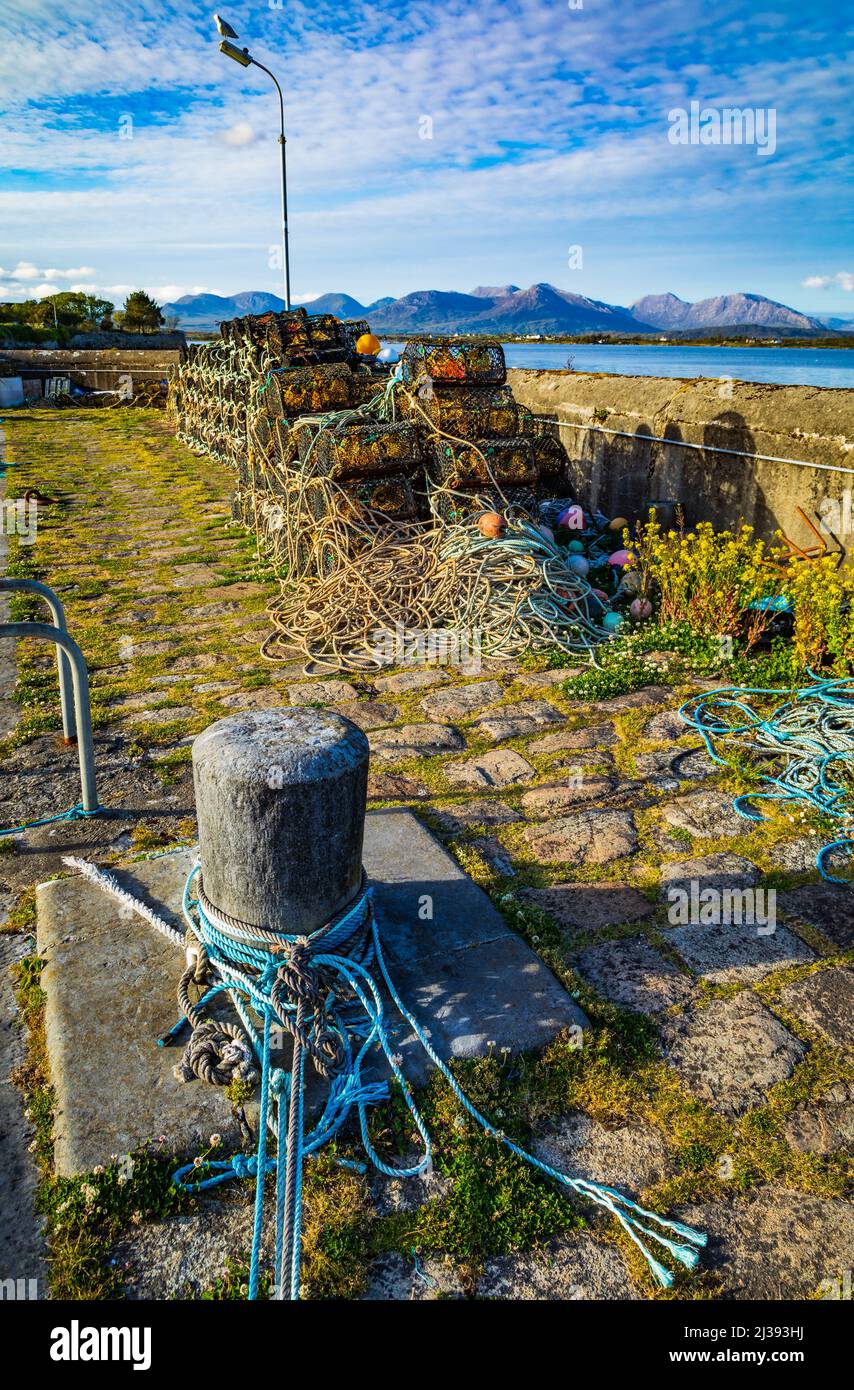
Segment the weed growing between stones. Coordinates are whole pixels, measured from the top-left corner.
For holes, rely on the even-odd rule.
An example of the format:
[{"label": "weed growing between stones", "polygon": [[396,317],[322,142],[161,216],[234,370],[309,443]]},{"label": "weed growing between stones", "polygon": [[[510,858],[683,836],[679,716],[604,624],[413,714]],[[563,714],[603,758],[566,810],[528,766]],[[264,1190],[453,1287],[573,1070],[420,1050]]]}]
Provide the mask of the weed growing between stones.
[{"label": "weed growing between stones", "polygon": [[44,1025],[45,996],[41,986],[42,958],[31,954],[13,966],[16,1000],[27,1034],[25,1059],[10,1079],[23,1091],[27,1116],[36,1134],[31,1146],[39,1171],[37,1207],[45,1218],[52,1297],[71,1300],[111,1299],[123,1294],[122,1271],[111,1264],[108,1251],[121,1232],[146,1218],[161,1218],[187,1205],[187,1198],[174,1187],[171,1176],[176,1161],[163,1142],[131,1155],[115,1156],[109,1165],[74,1179],[58,1177],[53,1170],[54,1093],[50,1080]]}]

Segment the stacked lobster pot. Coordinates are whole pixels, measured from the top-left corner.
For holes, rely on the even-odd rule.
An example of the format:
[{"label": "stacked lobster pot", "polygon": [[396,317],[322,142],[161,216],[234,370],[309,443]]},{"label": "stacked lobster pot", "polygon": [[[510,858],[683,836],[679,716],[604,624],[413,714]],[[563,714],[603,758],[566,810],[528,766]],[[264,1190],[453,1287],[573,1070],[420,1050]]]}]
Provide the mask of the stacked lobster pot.
[{"label": "stacked lobster pot", "polygon": [[399,412],[428,435],[425,458],[431,510],[446,523],[461,520],[485,503],[500,507],[516,504],[536,514],[537,499],[544,491],[553,496],[567,493],[567,460],[562,445],[532,413],[515,402],[507,383],[503,349],[498,342],[471,342],[442,338],[412,340],[405,348],[399,373],[403,387]]},{"label": "stacked lobster pot", "polygon": [[236,477],[234,516],[253,529],[273,556],[293,574],[326,572],[325,536],[334,535],[338,556],[350,550],[349,534],[368,535],[384,522],[462,521],[476,509],[517,505],[536,515],[539,500],[567,495],[567,458],[551,427],[513,400],[500,343],[430,338],[409,342],[393,377],[387,365],[357,354],[357,342],[370,329],[366,321],[343,322],[328,314],[311,316],[303,308],[226,321],[219,340],[191,348],[169,385],[178,438],[232,468]]},{"label": "stacked lobster pot", "polygon": [[233,469],[237,479],[234,513],[247,524],[253,525],[257,498],[282,493],[286,470],[299,466],[295,427],[301,416],[320,417],[359,406],[383,389],[384,375],[358,359],[355,346],[363,325],[343,323],[330,314],[309,316],[304,308],[235,319],[222,323],[219,341],[191,346],[170,382],[170,403],[179,437],[197,452],[205,453]]}]

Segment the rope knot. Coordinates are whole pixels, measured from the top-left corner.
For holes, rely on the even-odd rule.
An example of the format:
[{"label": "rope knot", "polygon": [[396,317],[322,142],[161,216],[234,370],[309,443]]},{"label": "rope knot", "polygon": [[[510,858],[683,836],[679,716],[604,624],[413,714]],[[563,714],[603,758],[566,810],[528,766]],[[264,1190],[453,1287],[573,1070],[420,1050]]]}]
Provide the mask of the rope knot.
[{"label": "rope knot", "polygon": [[277,970],[276,979],[271,989],[271,998],[278,1013],[281,1005],[280,997],[283,991],[289,996],[288,1003],[297,1003],[301,1001],[306,1005],[319,1006],[321,999],[315,974],[312,964],[312,950],[307,937],[300,937],[288,945],[284,960]]},{"label": "rope knot", "polygon": [[227,1085],[234,1079],[243,1080],[253,1085],[258,1081],[258,1073],[251,1048],[241,1030],[231,1024],[212,1021],[198,1025],[194,1030],[180,1062],[172,1071],[176,1078],[187,1083],[197,1077],[217,1085]]}]

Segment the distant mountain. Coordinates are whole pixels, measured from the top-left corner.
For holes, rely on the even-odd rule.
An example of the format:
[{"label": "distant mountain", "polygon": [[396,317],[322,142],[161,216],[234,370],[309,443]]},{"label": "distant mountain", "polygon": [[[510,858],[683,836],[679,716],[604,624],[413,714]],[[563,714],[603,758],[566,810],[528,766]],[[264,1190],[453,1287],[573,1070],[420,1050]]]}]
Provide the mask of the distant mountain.
[{"label": "distant mountain", "polygon": [[342,319],[351,319],[365,317],[367,311],[365,306],[349,295],[340,292],[325,294],[303,304],[309,314],[330,313]]},{"label": "distant mountain", "polygon": [[[542,282],[523,290],[514,285],[477,287],[469,293],[437,290],[419,290],[399,298],[383,297],[366,306],[345,292],[330,292],[304,304],[309,314],[330,312],[341,318],[367,318],[375,331],[388,335],[401,333],[528,335],[623,334],[664,333],[682,335],[726,328],[738,336],[777,333],[788,336],[823,334],[830,330],[819,320],[759,295],[737,293],[690,303],[670,293],[643,297],[629,308],[591,299]],[[215,329],[225,319],[283,309],[283,299],[271,293],[249,291],[225,297],[211,294],[188,295],[162,307],[165,317],[176,316],[181,327],[189,332]]]},{"label": "distant mountain", "polygon": [[828,317],[819,317],[819,321],[825,326],[830,329],[837,332],[842,332],[849,335],[854,333],[854,318],[847,318],[835,316]]},{"label": "distant mountain", "polygon": [[678,332],[713,328],[752,325],[792,330],[808,334],[825,332],[824,325],[818,320],[763,296],[744,293],[724,295],[691,303],[683,301],[673,294],[649,295],[633,303],[630,312],[633,318],[661,329]]},{"label": "distant mountain", "polygon": [[162,312],[165,318],[177,317],[181,328],[189,330],[206,330],[218,328],[221,321],[236,317],[281,310],[284,306],[283,299],[273,294],[259,291],[248,291],[225,297],[209,293],[183,296],[174,302],[162,305]]},{"label": "distant mountain", "polygon": [[539,334],[548,335],[593,331],[617,333],[638,332],[639,324],[625,309],[560,290],[547,283],[539,283],[526,290],[510,285],[502,287],[478,287],[469,294],[436,290],[418,291],[369,310],[372,327],[382,332],[483,333]]}]

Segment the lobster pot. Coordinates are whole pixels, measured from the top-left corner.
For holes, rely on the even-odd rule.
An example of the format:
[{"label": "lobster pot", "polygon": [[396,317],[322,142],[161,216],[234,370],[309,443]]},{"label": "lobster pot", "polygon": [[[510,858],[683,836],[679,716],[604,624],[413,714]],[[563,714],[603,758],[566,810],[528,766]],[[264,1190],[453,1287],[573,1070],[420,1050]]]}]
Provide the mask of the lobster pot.
[{"label": "lobster pot", "polygon": [[267,348],[278,360],[285,360],[292,351],[306,351],[311,345],[309,318],[306,310],[301,307],[272,315],[266,327],[265,339]]},{"label": "lobster pot", "polygon": [[276,418],[292,418],[304,414],[319,414],[346,409],[354,405],[354,391],[351,371],[345,363],[274,371],[271,375],[267,390],[268,399],[275,402]]},{"label": "lobster pot", "polygon": [[296,437],[287,420],[281,418],[274,427],[273,436],[273,452],[277,465],[283,469],[293,468],[298,459],[298,451]]},{"label": "lobster pot", "polygon": [[427,469],[431,481],[446,487],[464,490],[479,487],[489,487],[495,484],[517,487],[532,486],[537,482],[537,473],[531,440],[523,436],[483,439],[476,444],[454,446],[435,441],[428,452]]},{"label": "lobster pot", "polygon": [[352,405],[356,407],[366,404],[381,395],[389,380],[389,373],[384,369],[375,369],[361,365],[351,371]]},{"label": "lobster pot", "polygon": [[250,427],[249,434],[253,452],[256,459],[265,458],[271,455],[273,451],[273,427],[265,414],[259,413],[254,416]]},{"label": "lobster pot", "polygon": [[314,315],[308,315],[309,323],[309,333],[311,345],[316,349],[327,350],[332,348],[347,349],[347,338],[340,321],[332,314],[325,313]]},{"label": "lobster pot", "polygon": [[361,337],[371,332],[370,325],[366,319],[356,319],[354,320],[346,320],[341,323],[342,329],[351,352],[355,353],[356,344]]},{"label": "lobster pot", "polygon": [[540,484],[545,489],[557,495],[570,495],[570,486],[568,472],[568,458],[563,445],[556,436],[543,433],[532,438],[532,446]]},{"label": "lobster pot", "polygon": [[389,474],[410,474],[421,464],[422,456],[418,435],[412,426],[404,422],[390,423],[371,423],[350,425],[338,430],[321,430],[314,445],[313,457],[319,472],[338,482],[380,477]]},{"label": "lobster pot", "polygon": [[479,495],[479,500],[485,503],[487,508],[499,512],[517,509],[524,512],[535,522],[539,523],[539,505],[535,492],[528,488],[507,487],[500,490],[492,489],[483,490]]},{"label": "lobster pot", "polygon": [[506,380],[506,370],[503,348],[499,342],[469,342],[446,338],[424,338],[407,343],[401,361],[401,377],[404,385],[417,388],[427,377],[434,387],[441,385],[473,386],[503,386]]},{"label": "lobster pot", "polygon": [[512,436],[519,433],[519,411],[509,387],[488,388],[439,386],[432,390],[417,392],[415,398],[402,394],[400,400],[400,410],[403,417],[424,426],[426,416],[435,428],[458,439],[477,441],[484,438]]},{"label": "lobster pot", "polygon": [[411,480],[403,474],[392,474],[380,479],[366,479],[346,484],[347,497],[365,508],[381,513],[389,520],[416,520],[418,515],[418,503]]}]

